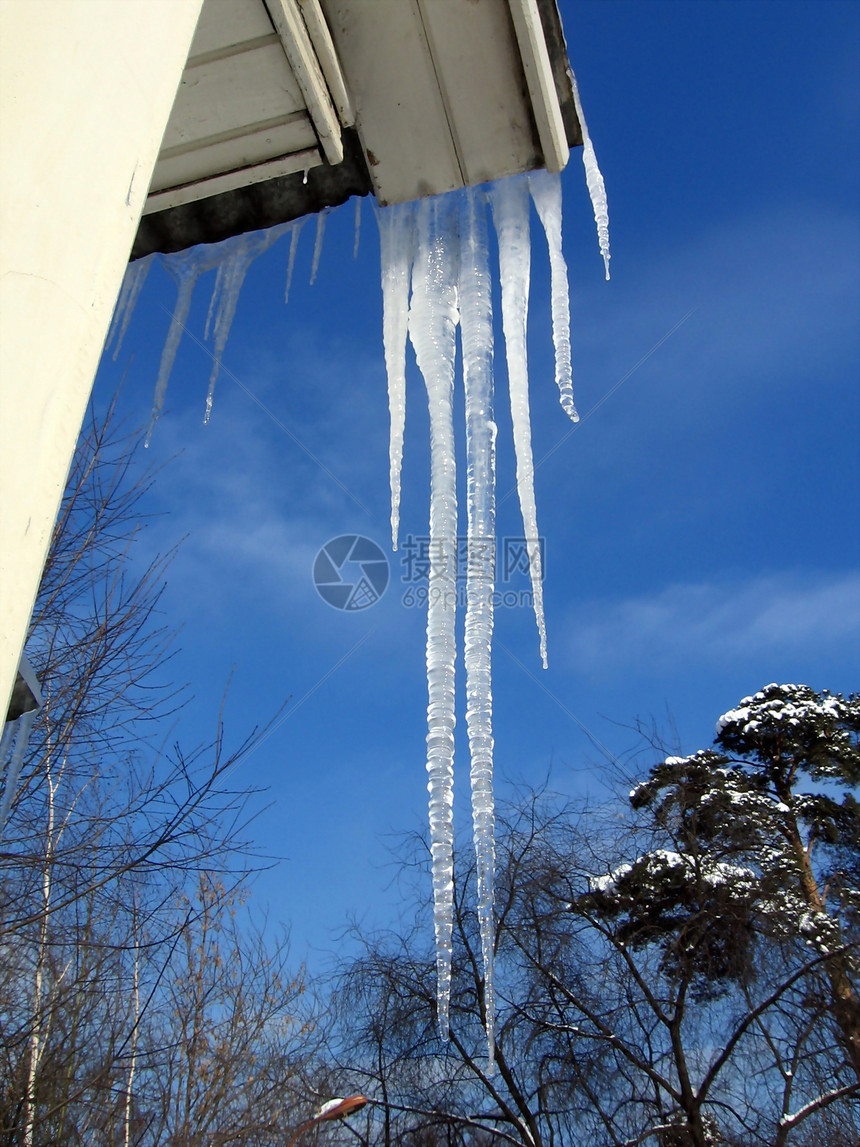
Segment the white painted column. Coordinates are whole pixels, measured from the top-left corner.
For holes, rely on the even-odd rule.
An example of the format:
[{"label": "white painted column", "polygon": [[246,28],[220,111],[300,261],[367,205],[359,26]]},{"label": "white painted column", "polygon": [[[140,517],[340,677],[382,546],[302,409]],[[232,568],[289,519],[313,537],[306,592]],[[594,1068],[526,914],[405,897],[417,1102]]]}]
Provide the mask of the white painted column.
[{"label": "white painted column", "polygon": [[0,0],[0,723],[4,718],[52,530],[104,341],[164,131],[193,36],[202,0]]}]

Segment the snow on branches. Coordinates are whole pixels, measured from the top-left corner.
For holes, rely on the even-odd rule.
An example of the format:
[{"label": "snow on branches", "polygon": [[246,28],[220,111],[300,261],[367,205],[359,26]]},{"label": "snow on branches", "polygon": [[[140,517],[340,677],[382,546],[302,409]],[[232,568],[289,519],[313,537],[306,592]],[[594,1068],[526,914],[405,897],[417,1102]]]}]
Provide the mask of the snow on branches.
[{"label": "snow on branches", "polygon": [[770,684],[719,718],[715,746],[685,757],[667,756],[628,795],[632,807],[639,812],[649,845],[634,858],[590,879],[587,893],[571,908],[597,916],[610,924],[619,940],[634,947],[657,943],[664,950],[664,968],[694,975],[701,995],[715,995],[754,974],[756,951],[765,940],[806,951],[806,959],[820,960],[832,1014],[860,1079],[860,1006],[855,981],[860,965],[860,805],[851,789],[860,778],[860,697],[818,693],[807,686]]}]

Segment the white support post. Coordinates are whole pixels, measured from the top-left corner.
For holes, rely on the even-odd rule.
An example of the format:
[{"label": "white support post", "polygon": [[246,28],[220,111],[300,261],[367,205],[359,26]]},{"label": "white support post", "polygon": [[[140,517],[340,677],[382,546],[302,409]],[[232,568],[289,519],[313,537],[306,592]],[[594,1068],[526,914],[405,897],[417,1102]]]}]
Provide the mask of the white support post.
[{"label": "white support post", "polygon": [[0,723],[5,716],[54,522],[105,338],[161,142],[194,33],[202,0],[0,0]]}]

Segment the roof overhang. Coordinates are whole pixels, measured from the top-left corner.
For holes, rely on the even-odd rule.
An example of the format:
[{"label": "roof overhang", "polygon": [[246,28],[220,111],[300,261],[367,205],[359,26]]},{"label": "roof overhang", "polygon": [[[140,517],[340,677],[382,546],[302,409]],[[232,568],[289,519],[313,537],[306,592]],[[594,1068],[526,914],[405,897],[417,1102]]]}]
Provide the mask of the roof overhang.
[{"label": "roof overhang", "polygon": [[172,251],[285,222],[372,192],[381,204],[401,202],[541,167],[559,171],[567,161],[569,147],[581,144],[561,23],[555,0],[265,0],[204,0],[198,25],[165,135],[131,257]]}]

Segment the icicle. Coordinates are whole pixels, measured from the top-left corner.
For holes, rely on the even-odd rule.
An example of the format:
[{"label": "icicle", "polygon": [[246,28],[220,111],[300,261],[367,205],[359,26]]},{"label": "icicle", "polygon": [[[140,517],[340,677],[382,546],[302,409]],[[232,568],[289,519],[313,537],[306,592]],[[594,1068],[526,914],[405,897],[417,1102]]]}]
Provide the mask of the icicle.
[{"label": "icicle", "polygon": [[152,411],[144,445],[148,447],[157,421],[162,411],[169,378],[190,309],[194,287],[201,274],[219,263],[225,244],[217,244],[209,246],[202,245],[168,256],[162,256],[162,263],[177,283],[177,299],[163,347],[156,384]]},{"label": "icicle", "polygon": [[494,1065],[495,994],[494,989],[494,820],[491,664],[495,547],[495,448],[496,426],[493,420],[493,360],[492,289],[488,257],[487,227],[483,194],[468,189],[461,201],[459,295],[465,402],[467,457],[467,608],[465,624],[466,717],[470,750],[473,827],[477,881],[477,905],[484,971],[485,1023],[490,1071]]},{"label": "icicle", "polygon": [[606,281],[610,279],[609,264],[610,259],[608,205],[604,181],[598,165],[594,149],[590,137],[583,111],[576,79],[571,70],[570,73],[576,113],[582,130],[583,142],[582,155],[587,185],[591,200],[598,232],[599,245],[604,264]]},{"label": "icicle", "polygon": [[284,300],[285,306],[288,302],[293,275],[298,243],[300,233],[305,220],[304,216],[293,223],[291,229],[291,238]]},{"label": "icicle", "polygon": [[115,362],[120,352],[129,323],[153,260],[156,256],[150,255],[130,263],[126,270],[105,346],[109,346],[116,336],[116,342],[112,357]]},{"label": "icicle", "polygon": [[390,425],[389,460],[390,464],[391,518],[392,547],[396,552],[398,544],[401,474],[405,421],[406,386],[405,382],[407,329],[409,312],[409,290],[413,259],[415,219],[413,203],[378,209],[377,216],[380,231],[381,271],[383,297],[383,337],[388,386]]},{"label": "icicle", "polygon": [[355,196],[355,225],[353,255],[353,260],[357,259],[359,251],[361,224],[362,206],[362,200],[361,196]]},{"label": "icicle", "polygon": [[309,284],[312,285],[315,281],[318,269],[323,243],[323,239],[325,231],[327,211],[323,210],[317,214],[317,219],[315,240]]},{"label": "icicle", "polygon": [[205,337],[213,330],[215,344],[204,421],[209,422],[215,384],[244,279],[251,262],[288,230],[296,226],[290,222],[274,227],[233,237],[217,244],[201,245],[174,254],[161,256],[164,266],[177,283],[177,299],[162,351],[149,427],[144,443],[148,447],[156,423],[162,411],[169,378],[190,309],[194,288],[201,275],[216,266],[217,272],[206,320]]},{"label": "icicle", "polygon": [[208,424],[211,416],[215,386],[227,340],[246,273],[256,254],[240,247],[235,251],[219,266],[213,298],[214,303],[216,291],[219,295],[214,324],[213,364],[210,375],[205,405],[204,424]]},{"label": "icicle", "polygon": [[499,249],[500,276],[502,291],[502,319],[505,341],[516,460],[517,485],[529,562],[534,609],[539,635],[542,665],[547,669],[546,630],[543,607],[541,559],[534,488],[534,468],[531,444],[526,336],[530,271],[529,206],[527,183],[522,177],[511,177],[491,185],[491,202]]},{"label": "icicle", "polygon": [[[32,729],[40,710],[34,709],[24,713],[12,724],[16,725],[14,744],[9,761],[0,811],[0,832],[4,828],[10,811],[27,750]],[[4,729],[3,744],[4,756],[0,757],[0,766],[8,753],[11,740]]]},{"label": "icicle", "polygon": [[579,421],[573,398],[571,357],[569,289],[566,263],[562,249],[562,197],[560,176],[541,170],[529,174],[529,188],[547,239],[551,274],[551,304],[556,378],[562,407],[574,423]]},{"label": "icicle", "polygon": [[217,311],[223,285],[226,261],[218,266],[214,285],[209,305],[204,331],[204,339],[208,341],[213,320]]},{"label": "icicle", "polygon": [[[225,258],[219,265],[210,306],[210,318],[214,310],[213,347],[213,362],[207,394],[204,423],[208,423],[211,415],[215,386],[225,348],[246,274],[252,262],[272,245],[291,225],[287,224],[265,230],[243,235],[232,241]],[[205,337],[208,337],[210,321],[208,317]]]},{"label": "icicle", "polygon": [[441,1038],[448,1040],[453,916],[453,765],[455,713],[454,698],[457,525],[456,480],[452,407],[457,315],[456,261],[447,203],[440,199],[422,202],[418,209],[418,246],[413,272],[412,305],[409,314],[409,332],[427,391],[430,414],[431,462],[430,563],[427,630],[428,714],[427,760],[437,971],[437,1016]]},{"label": "icicle", "polygon": [[3,725],[3,731],[0,737],[0,781],[5,770],[5,762],[17,729],[17,720],[15,721],[5,721]]}]

